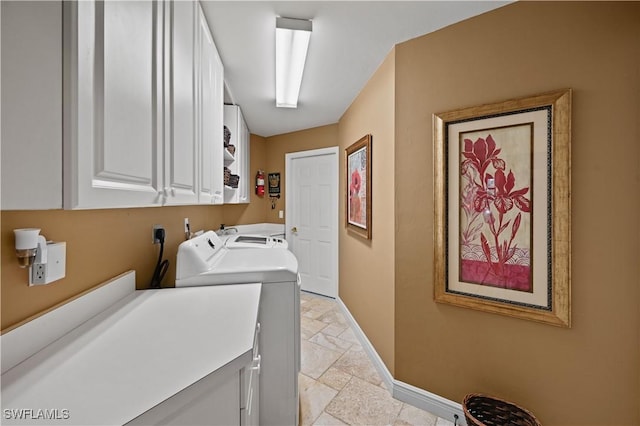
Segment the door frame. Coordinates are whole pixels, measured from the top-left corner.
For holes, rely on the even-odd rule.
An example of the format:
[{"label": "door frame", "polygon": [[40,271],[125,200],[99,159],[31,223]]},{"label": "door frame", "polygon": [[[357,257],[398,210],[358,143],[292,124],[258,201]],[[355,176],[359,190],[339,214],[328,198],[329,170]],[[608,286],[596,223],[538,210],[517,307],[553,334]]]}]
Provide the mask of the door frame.
[{"label": "door frame", "polygon": [[291,240],[291,224],[289,220],[290,214],[293,210],[296,202],[294,192],[289,190],[292,186],[291,175],[292,161],[295,159],[328,155],[334,155],[335,173],[334,185],[336,201],[336,208],[332,215],[332,220],[334,227],[334,236],[335,246],[333,263],[334,267],[333,275],[335,278],[335,298],[339,298],[339,214],[340,204],[339,181],[340,170],[339,157],[339,146],[325,148],[296,152],[285,154],[285,235],[285,239]]}]

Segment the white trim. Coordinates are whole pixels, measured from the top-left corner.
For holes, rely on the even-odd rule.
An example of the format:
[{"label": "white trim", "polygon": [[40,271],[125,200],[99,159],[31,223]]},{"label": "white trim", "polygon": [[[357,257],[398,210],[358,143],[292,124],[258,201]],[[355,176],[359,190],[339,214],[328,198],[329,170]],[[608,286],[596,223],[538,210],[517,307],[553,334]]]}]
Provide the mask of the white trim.
[{"label": "white trim", "polygon": [[457,425],[466,425],[464,415],[461,404],[447,399],[438,395],[404,382],[394,379],[392,375],[363,331],[342,300],[339,297],[335,299],[337,303],[363,348],[369,357],[382,379],[386,387],[395,399],[411,405],[434,414]]},{"label": "white trim", "polygon": [[339,154],[339,149],[338,145],[333,147],[321,148],[317,149],[288,153],[284,154],[286,159],[295,158],[300,158],[316,156],[325,155],[335,154]]},{"label": "white trim", "polygon": [[[394,380],[392,396],[401,401],[434,414],[457,425],[466,425],[465,419],[461,404],[447,399],[438,395],[398,380]],[[456,421],[456,415],[458,416]]]},{"label": "white trim", "polygon": [[390,372],[375,349],[346,306],[339,297],[335,299],[353,331],[381,377],[387,389],[391,391],[393,388],[394,379]]}]

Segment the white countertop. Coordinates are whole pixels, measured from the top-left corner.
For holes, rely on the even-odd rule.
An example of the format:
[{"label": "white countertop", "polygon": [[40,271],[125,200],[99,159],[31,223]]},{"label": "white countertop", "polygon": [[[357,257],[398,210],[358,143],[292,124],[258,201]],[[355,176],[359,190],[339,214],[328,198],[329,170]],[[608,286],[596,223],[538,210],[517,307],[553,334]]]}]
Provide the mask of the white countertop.
[{"label": "white countertop", "polygon": [[[136,291],[62,337],[2,375],[2,424],[122,425],[235,359],[252,350],[261,289],[261,284],[231,285]],[[6,418],[6,409],[32,409],[34,417],[38,410],[58,410],[59,418],[68,412],[68,419],[20,421]]]}]

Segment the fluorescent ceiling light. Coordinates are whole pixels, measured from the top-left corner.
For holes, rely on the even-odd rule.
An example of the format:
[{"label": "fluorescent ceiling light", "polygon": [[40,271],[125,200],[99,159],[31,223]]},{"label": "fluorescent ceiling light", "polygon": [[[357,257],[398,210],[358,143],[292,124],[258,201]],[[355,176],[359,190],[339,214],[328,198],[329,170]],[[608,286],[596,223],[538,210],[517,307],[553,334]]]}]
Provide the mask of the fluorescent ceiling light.
[{"label": "fluorescent ceiling light", "polygon": [[312,27],[312,22],[308,20],[276,17],[276,107],[296,108],[303,74]]}]

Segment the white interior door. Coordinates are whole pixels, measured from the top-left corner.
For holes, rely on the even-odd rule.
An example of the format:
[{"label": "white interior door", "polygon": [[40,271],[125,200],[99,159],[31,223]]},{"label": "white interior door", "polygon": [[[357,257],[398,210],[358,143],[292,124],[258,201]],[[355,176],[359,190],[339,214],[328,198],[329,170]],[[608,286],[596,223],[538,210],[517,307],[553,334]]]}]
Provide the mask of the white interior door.
[{"label": "white interior door", "polygon": [[336,298],[338,292],[338,147],[286,154],[286,236],[290,249],[298,259],[302,290]]}]

